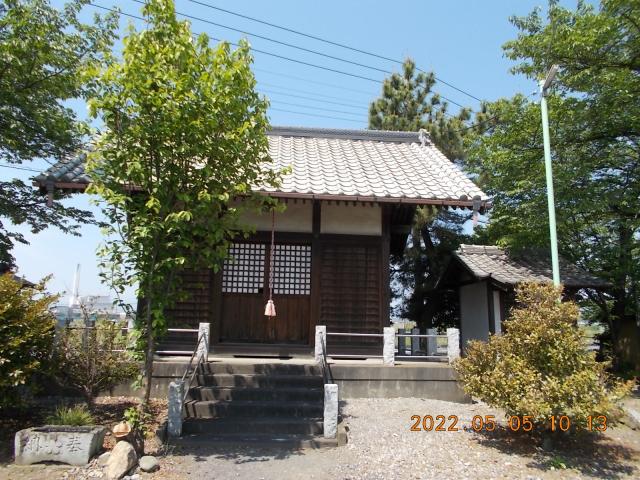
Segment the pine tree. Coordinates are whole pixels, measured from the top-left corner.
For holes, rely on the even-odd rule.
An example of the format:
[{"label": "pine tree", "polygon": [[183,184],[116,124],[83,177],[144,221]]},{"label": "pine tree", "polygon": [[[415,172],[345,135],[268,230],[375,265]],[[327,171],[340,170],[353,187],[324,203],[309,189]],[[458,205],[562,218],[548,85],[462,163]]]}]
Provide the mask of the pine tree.
[{"label": "pine tree", "polygon": [[[394,297],[402,299],[395,313],[399,316],[416,322],[421,326],[435,326],[449,324],[455,322],[455,303],[450,296],[434,290],[436,282],[446,264],[449,255],[466,237],[463,233],[463,224],[470,218],[467,213],[427,206],[417,208],[407,247],[401,258],[392,258],[392,287]],[[382,95],[369,106],[369,128],[373,129],[416,132],[425,129],[434,143],[448,158],[461,164],[465,158],[463,140],[466,132],[464,122],[470,118],[470,110],[465,108],[456,115],[449,115],[448,110],[449,106],[433,89],[436,82],[435,73],[418,71],[413,60],[408,59],[403,63],[402,73],[394,73],[383,82]]]}]

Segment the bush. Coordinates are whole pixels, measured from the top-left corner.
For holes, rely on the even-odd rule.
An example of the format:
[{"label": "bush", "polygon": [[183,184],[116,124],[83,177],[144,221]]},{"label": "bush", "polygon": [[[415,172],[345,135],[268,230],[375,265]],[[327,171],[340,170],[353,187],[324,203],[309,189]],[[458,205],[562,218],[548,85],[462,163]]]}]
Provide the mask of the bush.
[{"label": "bush", "polygon": [[88,328],[82,323],[72,326],[61,331],[56,343],[55,352],[57,367],[56,377],[62,384],[76,389],[81,392],[90,407],[93,403],[94,399],[101,391],[108,390],[121,383],[135,377],[139,370],[137,363],[132,358],[130,352],[126,351],[127,347],[127,335],[122,332],[123,325],[109,320],[98,320],[93,328]]},{"label": "bush", "polygon": [[0,274],[0,407],[7,406],[20,399],[17,387],[26,383],[34,373],[41,369],[50,355],[55,333],[55,316],[48,310],[59,297],[46,294],[44,289],[47,278],[35,286],[25,286],[10,273]]},{"label": "bush", "polygon": [[524,284],[516,291],[517,305],[504,325],[505,334],[491,337],[488,342],[470,342],[466,351],[466,358],[460,359],[454,366],[459,374],[464,390],[470,395],[478,398],[490,405],[504,409],[508,415],[531,416],[534,423],[549,427],[551,416],[567,415],[574,426],[586,426],[587,417],[601,415],[614,416],[618,412],[617,403],[632,387],[613,379],[606,371],[607,364],[596,361],[594,353],[587,350],[584,339],[577,327],[579,312],[577,305],[572,302],[560,302],[561,291],[550,285]]},{"label": "bush", "polygon": [[87,406],[81,405],[82,406],[66,407],[58,407],[53,415],[47,417],[46,422],[49,425],[63,425],[80,426],[93,425],[95,422],[93,417],[86,407]]}]

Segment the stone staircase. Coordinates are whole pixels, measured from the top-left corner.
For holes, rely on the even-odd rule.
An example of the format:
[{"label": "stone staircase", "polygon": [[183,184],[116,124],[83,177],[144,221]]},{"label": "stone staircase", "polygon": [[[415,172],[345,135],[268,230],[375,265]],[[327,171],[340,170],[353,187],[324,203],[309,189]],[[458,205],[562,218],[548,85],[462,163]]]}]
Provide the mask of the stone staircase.
[{"label": "stone staircase", "polygon": [[184,408],[183,437],[184,441],[218,442],[226,444],[247,444],[313,448],[337,445],[337,440],[323,438],[323,408],[324,394],[321,367],[310,364],[254,363],[209,362],[200,365],[188,393]]}]

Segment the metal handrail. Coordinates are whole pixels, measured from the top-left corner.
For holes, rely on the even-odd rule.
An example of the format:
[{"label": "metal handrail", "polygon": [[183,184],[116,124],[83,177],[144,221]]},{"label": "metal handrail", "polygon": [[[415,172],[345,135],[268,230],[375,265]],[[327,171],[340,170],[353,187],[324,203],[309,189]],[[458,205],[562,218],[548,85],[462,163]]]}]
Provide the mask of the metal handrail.
[{"label": "metal handrail", "polygon": [[402,334],[396,333],[396,337],[402,337],[423,338],[447,338],[447,335],[441,334],[411,334]]},{"label": "metal handrail", "polygon": [[322,353],[322,366],[324,382],[326,384],[330,384],[334,383],[330,366],[327,360],[326,342],[325,342],[324,337],[321,341]]},{"label": "metal handrail", "polygon": [[334,332],[326,332],[327,337],[328,336],[344,336],[365,337],[382,337],[385,335],[381,334],[361,333]]},{"label": "metal handrail", "polygon": [[208,352],[205,354],[199,356],[192,372],[187,383],[184,382],[195,357],[198,352],[201,342],[204,341],[207,334],[206,332],[202,332],[198,337],[198,341],[193,351],[189,361],[183,374],[181,380],[184,389],[183,396],[183,404],[188,394],[191,384],[200,365],[200,364],[204,362],[205,357],[208,357]]}]

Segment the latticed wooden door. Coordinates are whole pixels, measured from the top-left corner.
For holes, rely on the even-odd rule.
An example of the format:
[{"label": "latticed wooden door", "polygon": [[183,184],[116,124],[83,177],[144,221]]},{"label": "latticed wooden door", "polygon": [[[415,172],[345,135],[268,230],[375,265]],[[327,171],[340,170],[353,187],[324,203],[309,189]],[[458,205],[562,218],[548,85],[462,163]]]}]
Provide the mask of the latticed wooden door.
[{"label": "latticed wooden door", "polygon": [[[222,310],[220,334],[220,342],[245,343],[304,344],[308,342],[309,328],[311,281],[311,246],[307,244],[276,244],[272,263],[268,244],[262,243],[236,243],[231,246],[229,258],[224,263],[222,275]],[[270,319],[264,316],[264,307],[269,295],[269,277],[271,264],[273,267],[273,296],[276,306],[277,316]]]}]

